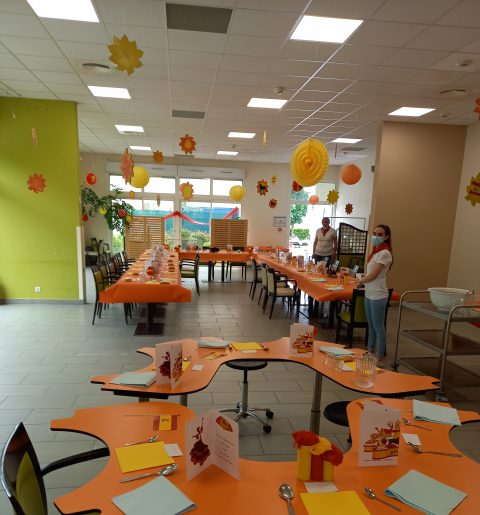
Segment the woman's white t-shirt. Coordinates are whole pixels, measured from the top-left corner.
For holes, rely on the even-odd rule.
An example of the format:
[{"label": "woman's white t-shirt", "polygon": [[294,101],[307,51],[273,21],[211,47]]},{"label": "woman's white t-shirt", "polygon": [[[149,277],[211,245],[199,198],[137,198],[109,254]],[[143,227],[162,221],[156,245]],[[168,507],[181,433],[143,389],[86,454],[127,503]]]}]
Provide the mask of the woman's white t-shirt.
[{"label": "woman's white t-shirt", "polygon": [[383,299],[388,297],[388,291],[386,281],[386,277],[392,262],[392,255],[390,251],[385,249],[373,255],[367,266],[367,276],[373,269],[376,263],[383,265],[379,274],[374,280],[365,283],[365,297],[371,300],[376,300]]}]

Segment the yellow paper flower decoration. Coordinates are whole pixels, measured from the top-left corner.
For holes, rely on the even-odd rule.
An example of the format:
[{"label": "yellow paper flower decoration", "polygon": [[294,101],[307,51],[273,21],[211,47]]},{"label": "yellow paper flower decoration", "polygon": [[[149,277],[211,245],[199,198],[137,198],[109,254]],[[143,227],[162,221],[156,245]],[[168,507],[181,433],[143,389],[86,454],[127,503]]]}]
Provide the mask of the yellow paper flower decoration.
[{"label": "yellow paper flower decoration", "polygon": [[275,185],[277,181],[277,177],[278,176],[274,175],[271,177],[271,181],[272,185]]},{"label": "yellow paper flower decoration", "polygon": [[196,142],[194,138],[188,134],[185,134],[185,136],[181,137],[179,144],[180,148],[184,151],[185,154],[193,154],[193,151],[197,150],[196,149]]},{"label": "yellow paper flower decoration", "polygon": [[193,185],[188,182],[184,183],[182,183],[179,188],[180,192],[182,196],[183,200],[188,201],[192,199],[193,195]]},{"label": "yellow paper flower decoration", "polygon": [[329,159],[328,152],[323,143],[315,139],[309,139],[299,144],[292,154],[290,166],[293,179],[302,186],[311,186],[317,184],[322,179],[326,172],[329,164]]},{"label": "yellow paper flower decoration", "polygon": [[154,153],[153,151],[153,158],[154,162],[159,164],[163,162],[164,158],[163,153],[159,151],[155,151]]},{"label": "yellow paper flower decoration", "polygon": [[327,202],[331,204],[335,204],[338,200],[339,196],[339,193],[335,190],[330,190],[327,196]]},{"label": "yellow paper flower decoration", "polygon": [[126,35],[121,38],[114,36],[113,40],[113,44],[107,46],[111,53],[109,57],[110,61],[117,65],[117,70],[122,71],[127,71],[128,75],[132,74],[136,68],[143,66],[142,62],[140,60],[144,53],[143,51],[137,48],[136,41],[130,41]]},{"label": "yellow paper flower decoration", "polygon": [[476,177],[472,177],[469,184],[466,189],[467,193],[465,199],[471,202],[471,203],[474,208],[476,203],[480,203],[480,172]]}]

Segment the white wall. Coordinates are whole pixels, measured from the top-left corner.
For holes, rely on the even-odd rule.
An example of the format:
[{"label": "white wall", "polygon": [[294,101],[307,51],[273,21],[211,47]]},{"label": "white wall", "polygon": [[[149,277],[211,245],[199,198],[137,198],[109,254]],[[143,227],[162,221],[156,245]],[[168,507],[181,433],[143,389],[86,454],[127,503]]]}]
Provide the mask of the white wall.
[{"label": "white wall", "polygon": [[480,171],[480,123],[468,127],[460,183],[451,251],[448,278],[448,287],[475,289],[476,294],[480,294],[480,279],[479,268],[480,246],[479,230],[480,224],[480,204],[473,205],[465,199],[467,186],[471,178],[476,176]]}]

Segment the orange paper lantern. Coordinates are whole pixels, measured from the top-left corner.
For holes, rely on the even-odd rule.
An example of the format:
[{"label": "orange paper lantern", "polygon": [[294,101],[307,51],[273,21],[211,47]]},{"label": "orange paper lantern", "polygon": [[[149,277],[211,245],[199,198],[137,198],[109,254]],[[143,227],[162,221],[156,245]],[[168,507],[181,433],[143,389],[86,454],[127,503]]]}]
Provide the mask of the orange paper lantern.
[{"label": "orange paper lantern", "polygon": [[348,185],[353,185],[357,183],[361,179],[362,173],[358,166],[353,164],[349,164],[342,168],[341,173],[341,178],[344,183]]},{"label": "orange paper lantern", "polygon": [[311,197],[310,195],[309,202],[310,204],[315,205],[319,203],[319,196],[317,195],[312,195]]}]

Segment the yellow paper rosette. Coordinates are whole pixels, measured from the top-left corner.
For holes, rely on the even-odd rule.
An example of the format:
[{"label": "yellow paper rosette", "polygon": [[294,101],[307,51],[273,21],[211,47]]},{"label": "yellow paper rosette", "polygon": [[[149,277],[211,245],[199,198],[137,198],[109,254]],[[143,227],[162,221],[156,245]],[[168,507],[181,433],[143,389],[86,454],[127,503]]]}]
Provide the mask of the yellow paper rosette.
[{"label": "yellow paper rosette", "polygon": [[330,451],[332,448],[331,442],[327,439],[323,437],[319,437],[319,439],[318,443],[313,446],[311,450],[312,454],[319,455],[320,455],[327,451]]},{"label": "yellow paper rosette", "polygon": [[302,186],[311,186],[317,184],[323,177],[327,170],[329,162],[328,152],[324,144],[318,140],[314,139],[309,139],[298,145],[292,154],[290,166],[293,179]]}]

